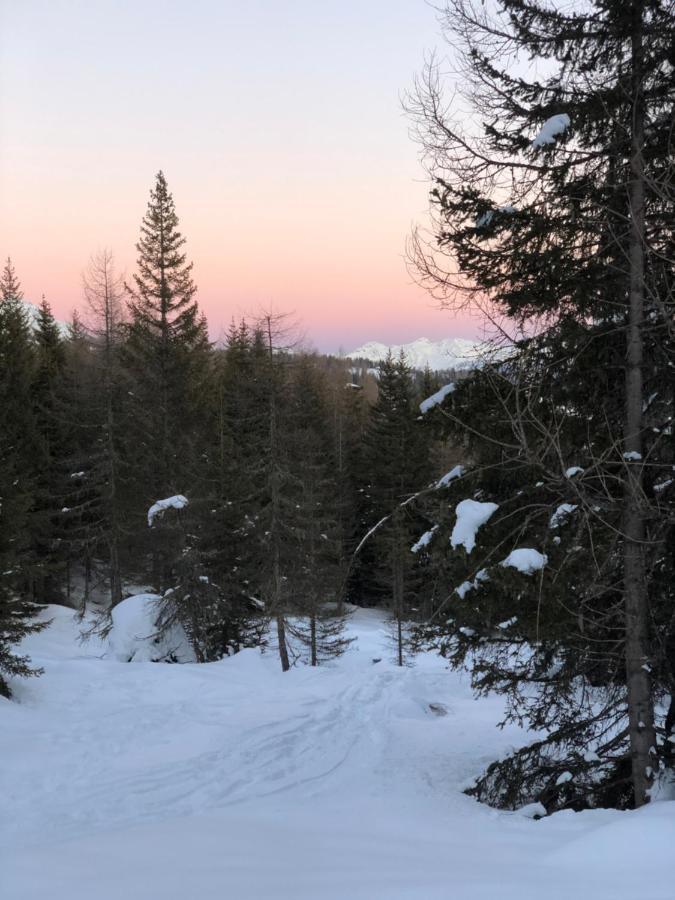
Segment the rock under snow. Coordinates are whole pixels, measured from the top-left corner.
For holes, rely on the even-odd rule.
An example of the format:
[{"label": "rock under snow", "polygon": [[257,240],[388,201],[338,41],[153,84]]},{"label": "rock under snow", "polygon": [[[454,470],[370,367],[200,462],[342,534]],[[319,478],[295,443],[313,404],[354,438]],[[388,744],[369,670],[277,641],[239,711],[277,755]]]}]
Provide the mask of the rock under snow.
[{"label": "rock under snow", "polygon": [[177,624],[168,629],[160,639],[157,634],[158,601],[162,598],[154,594],[140,594],[125,599],[112,609],[112,626],[108,638],[109,649],[107,655],[122,662],[143,662],[164,660],[172,658],[179,662],[195,662],[194,654],[183,628]]}]

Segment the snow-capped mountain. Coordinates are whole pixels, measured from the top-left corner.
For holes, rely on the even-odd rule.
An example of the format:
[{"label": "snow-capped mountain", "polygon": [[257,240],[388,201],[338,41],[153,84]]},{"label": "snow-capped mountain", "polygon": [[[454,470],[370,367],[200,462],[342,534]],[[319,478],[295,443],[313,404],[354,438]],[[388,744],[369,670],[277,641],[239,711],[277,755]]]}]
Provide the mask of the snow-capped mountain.
[{"label": "snow-capped mountain", "polygon": [[460,338],[451,338],[435,341],[423,337],[409,343],[400,345],[389,345],[375,341],[368,342],[345,355],[352,359],[363,358],[375,362],[385,359],[389,350],[396,357],[402,350],[409,365],[416,369],[422,370],[428,365],[431,370],[460,369],[475,368],[480,352],[480,343],[471,340]]},{"label": "snow-capped mountain", "polygon": [[[24,299],[21,304],[26,314],[30,328],[34,330],[37,326],[39,313],[39,306]],[[68,327],[67,323],[57,319],[56,323],[62,336],[66,337],[68,333]]]}]

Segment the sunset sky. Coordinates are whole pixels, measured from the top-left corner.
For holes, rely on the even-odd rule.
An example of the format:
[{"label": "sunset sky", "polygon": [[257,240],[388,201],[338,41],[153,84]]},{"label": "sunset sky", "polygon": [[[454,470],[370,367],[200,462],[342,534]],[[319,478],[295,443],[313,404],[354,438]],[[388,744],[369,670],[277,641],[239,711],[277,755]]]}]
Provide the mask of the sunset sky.
[{"label": "sunset sky", "polygon": [[322,350],[349,349],[367,340],[393,341],[475,335],[478,324],[438,311],[422,289],[412,284],[404,262],[405,240],[413,222],[424,219],[428,193],[399,100],[430,49],[441,45],[434,10],[423,0],[103,0],[0,0],[0,254],[12,256],[28,300],[37,301],[44,292],[62,319],[81,303],[81,273],[90,255],[102,246],[112,249],[122,271],[133,272],[139,225],[157,169],[164,171],[175,200],[199,289],[198,298],[216,339],[230,320],[269,305],[296,313],[311,341]]}]

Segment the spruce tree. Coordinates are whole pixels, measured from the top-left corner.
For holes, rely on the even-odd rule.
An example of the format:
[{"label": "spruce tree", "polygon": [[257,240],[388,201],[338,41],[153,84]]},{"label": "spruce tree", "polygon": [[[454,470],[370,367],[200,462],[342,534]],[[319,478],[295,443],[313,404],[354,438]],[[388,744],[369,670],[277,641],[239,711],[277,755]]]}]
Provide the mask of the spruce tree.
[{"label": "spruce tree", "polygon": [[309,649],[309,664],[314,666],[342,654],[350,643],[344,632],[346,623],[342,601],[346,571],[339,511],[340,496],[338,463],[329,411],[326,379],[312,358],[302,357],[294,361],[286,422],[293,478],[289,493],[290,504],[295,510],[297,523],[292,536],[296,559],[290,555],[286,574],[294,617],[289,624],[290,633]]},{"label": "spruce tree", "polygon": [[34,371],[34,352],[20,284],[9,258],[0,277],[0,695],[9,696],[8,677],[38,674],[26,656],[16,653],[14,647],[24,636],[42,628],[45,624],[34,621],[39,607],[32,602],[29,592],[30,568],[31,507],[33,503],[34,477],[32,458],[35,451],[35,427],[31,399],[31,388]]},{"label": "spruce tree", "polygon": [[[136,512],[138,523],[153,501],[178,493],[193,494],[202,477],[200,445],[204,392],[209,362],[209,344],[205,321],[194,298],[196,288],[192,279],[192,266],[182,249],[186,241],[178,229],[178,216],[163,173],[159,171],[142,224],[138,250],[138,270],[128,291],[130,320],[124,350],[127,372],[131,380],[127,413],[130,425],[130,440],[125,453],[125,475],[135,482],[138,501]],[[158,589],[165,585],[165,569],[171,563],[155,545],[153,578]]]},{"label": "spruce tree", "polygon": [[62,513],[62,478],[61,461],[70,456],[73,434],[69,422],[64,420],[61,402],[67,361],[64,339],[47,300],[43,296],[38,312],[34,333],[36,366],[31,389],[36,431],[36,448],[33,462],[35,469],[34,505],[31,511],[32,571],[32,588],[34,599],[46,602],[54,602],[61,599],[65,583],[66,561],[60,549],[59,520]]},{"label": "spruce tree", "polygon": [[417,562],[410,550],[422,522],[411,502],[416,493],[427,487],[431,473],[427,435],[419,420],[419,410],[416,404],[412,373],[403,356],[395,360],[390,353],[379,367],[378,398],[372,410],[364,441],[366,481],[362,485],[362,536],[372,532],[372,536],[360,543],[352,575],[352,591],[358,592],[360,602],[366,605],[383,605],[391,611],[394,623],[397,662],[403,666],[405,651],[405,631],[419,587],[414,572]]},{"label": "spruce tree", "polygon": [[[469,448],[475,473],[448,488],[457,500],[494,501],[500,510],[482,530],[456,591],[444,600],[453,624],[441,645],[465,659],[467,645],[476,653],[475,684],[505,690],[512,700],[509,715],[550,731],[549,740],[493,767],[477,789],[482,797],[507,806],[542,797],[549,808],[607,802],[622,805],[646,802],[659,757],[668,755],[654,734],[654,703],[663,691],[672,692],[672,666],[664,647],[672,644],[671,591],[663,577],[672,530],[666,474],[673,462],[667,422],[672,390],[668,373],[672,358],[672,276],[663,269],[669,201],[662,188],[667,167],[667,110],[672,107],[672,11],[664,3],[592,4],[581,12],[556,11],[525,0],[502,0],[496,20],[483,8],[459,1],[448,7],[448,23],[463,41],[468,80],[482,125],[469,137],[445,116],[438,70],[431,68],[412,105],[431,164],[437,238],[449,265],[417,240],[412,247],[421,277],[455,306],[476,295],[487,298],[518,327],[538,335],[521,339],[511,360],[488,368],[445,402],[446,428]],[[517,77],[494,62],[504,50],[549,61],[549,78]],[[538,576],[498,564],[517,549],[539,550],[548,561]],[[525,660],[506,649],[508,643],[539,648]],[[579,693],[578,678],[599,690]],[[598,758],[584,758],[582,748],[589,743]]]}]

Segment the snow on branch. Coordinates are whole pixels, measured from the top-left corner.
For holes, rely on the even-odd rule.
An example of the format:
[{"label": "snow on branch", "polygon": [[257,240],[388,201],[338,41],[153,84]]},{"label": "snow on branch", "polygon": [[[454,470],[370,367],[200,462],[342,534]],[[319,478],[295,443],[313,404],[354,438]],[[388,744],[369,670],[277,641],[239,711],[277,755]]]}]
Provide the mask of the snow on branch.
[{"label": "snow on branch", "polygon": [[152,528],[156,517],[161,517],[166,510],[172,508],[177,509],[181,509],[187,506],[189,501],[184,495],[175,495],[168,498],[156,501],[149,509],[147,514],[148,524]]},{"label": "snow on branch", "polygon": [[411,546],[411,552],[416,553],[429,544],[434,534],[437,530],[439,526],[435,524],[433,527],[422,535],[416,543]]},{"label": "snow on branch", "polygon": [[446,396],[455,391],[455,383],[449,383],[440,388],[439,390],[421,403],[420,404],[420,411],[424,414],[434,407],[442,403]]},{"label": "snow on branch", "polygon": [[477,530],[486,523],[498,508],[498,504],[490,502],[481,502],[470,499],[466,499],[456,505],[456,512],[457,519],[450,540],[453,548],[463,544],[468,554],[475,548]]},{"label": "snow on branch", "polygon": [[455,479],[463,476],[465,469],[463,465],[459,464],[454,467],[437,481],[434,488],[439,489],[446,486]]},{"label": "snow on branch", "polygon": [[544,568],[548,560],[547,556],[532,548],[519,548],[512,551],[500,564],[503,567],[512,567],[524,574],[531,574]]},{"label": "snow on branch", "polygon": [[547,145],[555,144],[555,137],[562,134],[570,127],[570,119],[567,114],[563,113],[551,117],[544,122],[539,132],[531,143],[532,148],[538,148]]}]

